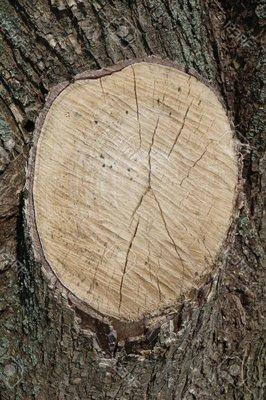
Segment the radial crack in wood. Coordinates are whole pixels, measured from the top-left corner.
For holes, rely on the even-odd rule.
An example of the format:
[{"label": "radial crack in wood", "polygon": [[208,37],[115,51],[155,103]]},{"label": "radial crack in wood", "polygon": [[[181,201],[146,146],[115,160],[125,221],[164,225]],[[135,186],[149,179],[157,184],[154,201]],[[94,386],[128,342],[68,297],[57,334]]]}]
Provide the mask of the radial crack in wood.
[{"label": "radial crack in wood", "polygon": [[234,212],[238,170],[232,131],[224,109],[214,92],[197,78],[183,72],[172,65],[144,61],[106,71],[91,73],[62,88],[55,88],[54,97],[47,105],[48,109],[40,118],[29,168],[30,195],[29,220],[35,252],[45,266],[50,268],[61,283],[78,299],[102,315],[125,320],[136,320],[174,303],[183,292],[197,286],[199,278],[209,271],[225,240]]}]

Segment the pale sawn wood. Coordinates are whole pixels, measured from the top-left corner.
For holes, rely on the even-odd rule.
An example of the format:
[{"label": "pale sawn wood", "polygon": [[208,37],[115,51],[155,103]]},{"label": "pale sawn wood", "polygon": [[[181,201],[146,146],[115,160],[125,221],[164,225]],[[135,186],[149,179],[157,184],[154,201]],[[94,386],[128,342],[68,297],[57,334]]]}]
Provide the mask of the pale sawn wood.
[{"label": "pale sawn wood", "polygon": [[232,131],[225,110],[213,91],[197,79],[173,67],[145,62],[140,62],[100,78],[77,80],[61,92],[53,102],[45,118],[37,144],[33,188],[33,195],[36,226],[45,258],[61,283],[80,299],[103,315],[134,320],[174,302],[180,295],[196,285],[200,276],[209,271],[225,239],[233,215],[238,171]]}]

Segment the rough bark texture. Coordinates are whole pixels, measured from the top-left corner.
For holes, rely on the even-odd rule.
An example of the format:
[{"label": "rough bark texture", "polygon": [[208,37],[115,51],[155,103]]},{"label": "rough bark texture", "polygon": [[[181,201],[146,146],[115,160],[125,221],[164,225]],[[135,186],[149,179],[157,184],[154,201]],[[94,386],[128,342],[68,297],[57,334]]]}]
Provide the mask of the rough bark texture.
[{"label": "rough bark texture", "polygon": [[[265,223],[262,218],[266,182],[263,173],[265,166],[263,131],[262,65],[263,55],[261,40],[265,7],[262,1],[139,0],[131,1],[36,0],[2,0],[0,6],[0,77],[0,158],[1,162],[0,213],[0,399],[203,399],[263,399],[265,343],[263,339],[263,294],[265,283],[263,264],[265,237]],[[236,136],[242,142],[241,151],[243,162],[243,192],[238,200],[239,216],[235,222],[235,236],[227,250],[222,254],[213,275],[192,299],[184,299],[180,306],[161,327],[147,335],[148,339],[138,344],[128,342],[114,350],[112,332],[101,340],[87,329],[85,318],[81,329],[78,321],[79,317],[53,287],[49,287],[41,272],[40,267],[32,258],[29,240],[25,234],[23,215],[25,169],[35,120],[44,103],[46,93],[56,83],[70,79],[75,74],[85,70],[106,67],[124,59],[139,57],[151,54],[174,60],[186,68],[193,68],[203,77],[218,87],[236,127]]]}]

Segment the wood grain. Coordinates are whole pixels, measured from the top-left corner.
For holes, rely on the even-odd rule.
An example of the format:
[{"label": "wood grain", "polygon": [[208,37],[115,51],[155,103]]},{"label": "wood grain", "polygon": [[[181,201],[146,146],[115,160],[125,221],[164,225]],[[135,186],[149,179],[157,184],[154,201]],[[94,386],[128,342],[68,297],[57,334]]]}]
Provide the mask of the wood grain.
[{"label": "wood grain", "polygon": [[238,170],[231,127],[223,107],[212,90],[197,79],[173,67],[145,62],[140,62],[108,75],[93,79],[77,80],[62,91],[53,102],[43,123],[36,150],[33,192],[36,225],[45,258],[62,284],[81,300],[102,314],[117,318],[136,320],[149,313],[175,302],[180,295],[196,285],[200,276],[211,270],[214,261],[227,235],[234,209]]}]

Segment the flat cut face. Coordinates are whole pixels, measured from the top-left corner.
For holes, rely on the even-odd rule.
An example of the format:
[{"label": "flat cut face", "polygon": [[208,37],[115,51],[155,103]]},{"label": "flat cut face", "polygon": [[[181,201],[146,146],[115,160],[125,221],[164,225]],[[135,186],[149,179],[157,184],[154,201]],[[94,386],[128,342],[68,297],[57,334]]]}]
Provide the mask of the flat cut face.
[{"label": "flat cut face", "polygon": [[65,88],[53,102],[44,121],[37,145],[34,177],[33,192],[36,226],[45,258],[60,281],[76,296],[102,314],[122,319],[136,320],[146,314],[174,302],[182,293],[195,286],[199,276],[209,271],[227,234],[233,212],[237,179],[237,166],[231,129],[225,111],[214,93],[205,85],[195,78],[174,68],[153,63],[141,62],[100,78],[79,80]]}]

